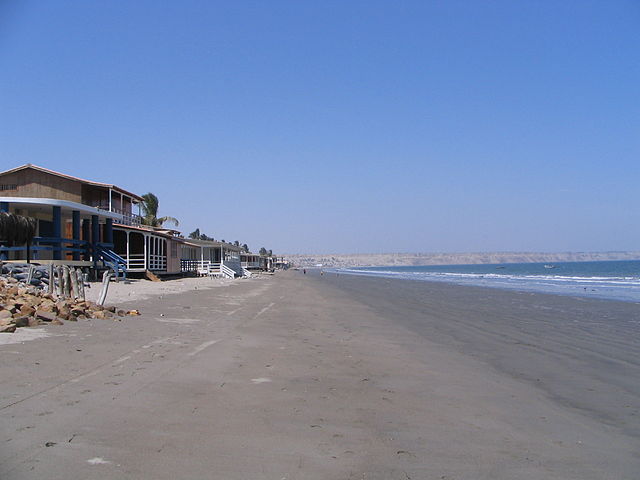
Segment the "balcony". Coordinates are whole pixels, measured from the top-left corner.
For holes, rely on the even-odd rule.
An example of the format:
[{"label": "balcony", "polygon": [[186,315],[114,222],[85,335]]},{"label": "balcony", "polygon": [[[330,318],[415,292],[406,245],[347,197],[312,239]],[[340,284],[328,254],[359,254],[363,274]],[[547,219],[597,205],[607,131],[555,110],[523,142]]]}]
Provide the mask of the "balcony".
[{"label": "balcony", "polygon": [[125,211],[114,207],[110,207],[109,204],[99,203],[90,205],[96,208],[109,212],[116,213],[122,216],[122,219],[117,222],[126,225],[137,226],[141,225],[142,217],[129,211]]}]

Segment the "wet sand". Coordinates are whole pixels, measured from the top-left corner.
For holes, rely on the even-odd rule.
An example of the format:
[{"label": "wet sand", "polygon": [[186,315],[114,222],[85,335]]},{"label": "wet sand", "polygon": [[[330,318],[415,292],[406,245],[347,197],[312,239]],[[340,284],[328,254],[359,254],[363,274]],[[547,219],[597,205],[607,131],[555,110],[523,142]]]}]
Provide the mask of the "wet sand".
[{"label": "wet sand", "polygon": [[92,321],[47,328],[52,335],[20,344],[0,345],[0,479],[7,480],[29,478],[70,479],[437,479],[634,479],[640,471],[638,325],[640,305],[428,283],[293,272],[233,283],[219,288],[192,290],[137,302],[144,316],[119,323]]}]

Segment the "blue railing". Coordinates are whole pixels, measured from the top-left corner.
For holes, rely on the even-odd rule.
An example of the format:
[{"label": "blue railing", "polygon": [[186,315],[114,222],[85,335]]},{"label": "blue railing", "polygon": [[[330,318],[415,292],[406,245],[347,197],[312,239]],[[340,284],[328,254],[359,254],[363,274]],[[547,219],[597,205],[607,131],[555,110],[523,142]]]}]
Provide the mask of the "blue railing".
[{"label": "blue railing", "polygon": [[113,270],[117,278],[121,277],[126,278],[127,261],[117,254],[112,250],[113,244],[100,243],[95,246],[95,254],[96,259],[100,259],[105,265]]},{"label": "blue railing", "polygon": [[[82,240],[77,240],[65,238],[47,237],[34,237],[29,248],[35,254],[34,259],[37,259],[37,252],[44,251],[60,252],[62,256],[76,252],[81,254],[87,252],[90,246],[89,242]],[[0,246],[0,252],[21,251],[27,251],[27,246],[25,245],[12,247]]]},{"label": "blue railing", "polygon": [[60,259],[66,259],[67,255],[83,256],[87,259],[91,258],[95,262],[101,261],[107,267],[112,269],[115,273],[117,277],[125,278],[127,262],[112,250],[114,246],[112,243],[99,243],[94,245],[87,241],[67,238],[47,237],[34,237],[30,246],[28,247],[26,245],[10,247],[0,245],[0,253],[19,252],[25,252],[25,259],[28,248],[31,254],[31,259],[37,262],[40,252],[46,251],[54,254],[59,253]]}]

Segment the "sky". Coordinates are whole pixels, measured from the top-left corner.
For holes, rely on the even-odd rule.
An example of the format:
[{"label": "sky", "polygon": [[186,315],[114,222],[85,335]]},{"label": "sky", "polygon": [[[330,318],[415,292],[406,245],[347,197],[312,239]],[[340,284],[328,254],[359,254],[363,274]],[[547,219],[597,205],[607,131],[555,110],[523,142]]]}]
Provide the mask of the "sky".
[{"label": "sky", "polygon": [[160,215],[176,216],[185,235],[197,228],[207,235],[281,253],[332,253],[640,250],[640,1],[531,1],[273,0],[267,1],[159,0],[0,0],[0,170],[31,163],[75,176],[116,185],[139,194],[152,192],[160,198]]}]

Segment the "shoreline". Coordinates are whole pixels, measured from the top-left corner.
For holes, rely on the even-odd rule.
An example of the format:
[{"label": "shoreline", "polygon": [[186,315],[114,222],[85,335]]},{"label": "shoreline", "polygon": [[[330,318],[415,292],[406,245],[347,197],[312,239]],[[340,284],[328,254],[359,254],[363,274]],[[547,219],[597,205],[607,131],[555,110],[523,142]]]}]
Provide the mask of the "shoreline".
[{"label": "shoreline", "polygon": [[[544,294],[583,299],[601,300],[640,304],[640,292],[631,295],[619,286],[613,287],[604,283],[582,286],[560,283],[556,284],[542,282],[548,280],[553,283],[553,275],[545,276],[531,274],[519,279],[517,274],[505,275],[503,279],[497,274],[492,273],[465,274],[475,278],[466,278],[446,277],[451,272],[423,271],[423,278],[410,278],[402,276],[402,272],[387,273],[381,270],[370,272],[363,270],[363,274],[347,267],[341,268],[326,268],[314,267],[306,270],[323,270],[331,274],[338,274],[371,278],[376,278],[455,285],[466,287],[497,289],[503,291]],[[574,276],[570,279],[577,283],[581,281],[588,282],[591,277],[584,277]],[[385,268],[396,268],[391,266],[378,266],[374,267],[355,267],[359,269],[372,268],[380,269]],[[510,280],[520,281],[526,283],[509,283]],[[439,273],[443,275],[439,277],[426,275],[434,275]],[[621,291],[611,291],[616,287]],[[409,266],[397,268],[416,268]],[[542,283],[537,285],[534,280]],[[598,279],[605,281],[606,277]],[[465,272],[459,275],[464,276]]]},{"label": "shoreline", "polygon": [[230,288],[192,289],[138,301],[143,315],[120,322],[98,321],[70,323],[51,329],[51,336],[20,344],[0,346],[0,407],[5,413],[0,419],[0,477],[8,480],[44,478],[134,478],[159,480],[179,478],[277,478],[298,479],[355,478],[405,480],[409,478],[557,478],[570,479],[633,478],[640,467],[640,408],[638,343],[630,333],[637,330],[638,307],[624,302],[603,302],[444,284],[324,275],[291,271],[263,278],[229,283]]}]

